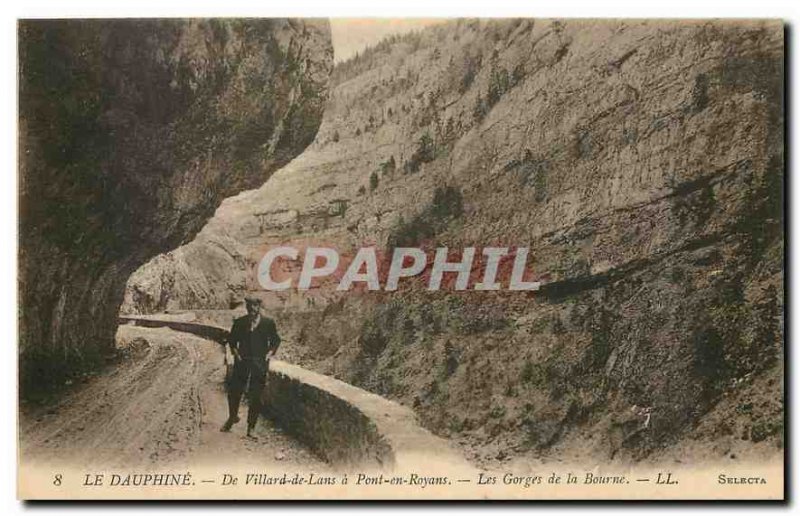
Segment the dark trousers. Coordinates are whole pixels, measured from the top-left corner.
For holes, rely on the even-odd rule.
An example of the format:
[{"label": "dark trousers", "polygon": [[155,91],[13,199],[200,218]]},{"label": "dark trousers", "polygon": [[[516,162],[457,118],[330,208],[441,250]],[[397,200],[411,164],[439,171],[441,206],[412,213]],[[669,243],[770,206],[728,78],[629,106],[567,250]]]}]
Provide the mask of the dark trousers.
[{"label": "dark trousers", "polygon": [[240,400],[246,389],[248,398],[248,415],[247,420],[248,428],[255,426],[261,409],[261,396],[264,389],[269,362],[267,361],[261,362],[245,359],[235,362],[228,387],[229,418],[238,417]]}]

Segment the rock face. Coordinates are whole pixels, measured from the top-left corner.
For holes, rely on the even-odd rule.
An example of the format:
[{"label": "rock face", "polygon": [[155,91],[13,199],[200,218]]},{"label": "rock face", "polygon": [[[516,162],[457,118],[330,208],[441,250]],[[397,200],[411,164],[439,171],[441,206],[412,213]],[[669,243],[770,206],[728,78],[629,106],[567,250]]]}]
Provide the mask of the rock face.
[{"label": "rock face", "polygon": [[[158,313],[186,307],[203,308],[231,308],[241,302],[246,292],[247,274],[251,269],[244,246],[238,241],[224,234],[210,235],[208,231],[201,231],[193,242],[193,246],[184,246],[169,253],[157,256],[144,267],[133,273],[128,282],[122,311],[131,314]],[[202,252],[192,252],[203,248]]]},{"label": "rock face", "polygon": [[172,20],[85,20],[21,21],[19,26],[20,282],[20,367],[24,391],[56,381],[92,365],[112,346],[117,316],[128,276],[148,259],[191,240],[225,197],[262,184],[272,172],[300,153],[315,137],[323,112],[332,60],[328,22],[292,20]]},{"label": "rock face", "polygon": [[[513,20],[490,22],[460,20],[385,42],[334,69],[331,97],[316,143],[259,189],[226,201],[204,231],[204,238],[172,254],[176,263],[200,263],[215,241],[245,259],[228,261],[232,273],[209,284],[195,272],[191,281],[221,294],[197,307],[181,286],[172,302],[185,308],[225,308],[230,292],[257,291],[251,271],[264,245],[303,240],[347,250],[363,245],[529,246],[535,258],[534,269],[545,285],[537,294],[506,292],[430,292],[411,281],[398,293],[338,296],[334,293],[317,305],[261,292],[278,306],[325,308],[281,316],[294,360],[411,406],[430,429],[476,447],[478,460],[499,460],[522,454],[565,456],[575,450],[637,460],[696,444],[717,458],[744,447],[752,453],[776,451],[782,446],[783,236],[783,26],[773,22],[652,22]],[[129,288],[147,291],[148,265]],[[176,278],[180,267],[159,268],[158,277]],[[131,295],[125,308],[137,309]]]}]

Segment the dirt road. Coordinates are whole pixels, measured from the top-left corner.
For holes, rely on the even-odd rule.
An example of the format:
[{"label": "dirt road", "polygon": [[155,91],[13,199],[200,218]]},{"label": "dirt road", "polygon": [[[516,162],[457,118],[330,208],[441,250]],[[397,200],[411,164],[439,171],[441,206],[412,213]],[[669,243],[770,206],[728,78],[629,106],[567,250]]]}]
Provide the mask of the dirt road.
[{"label": "dirt road", "polygon": [[241,422],[229,433],[220,433],[219,428],[227,416],[227,404],[223,384],[224,373],[222,349],[218,344],[187,334],[164,328],[144,328],[121,325],[117,337],[118,343],[127,356],[123,361],[74,388],[59,401],[45,406],[21,407],[19,429],[21,460],[42,465],[64,463],[86,467],[116,467],[137,468],[155,466],[177,468],[234,461],[240,465],[313,467],[317,471],[325,465],[307,450],[263,419],[259,422],[254,441],[245,437],[246,401],[240,410]]}]

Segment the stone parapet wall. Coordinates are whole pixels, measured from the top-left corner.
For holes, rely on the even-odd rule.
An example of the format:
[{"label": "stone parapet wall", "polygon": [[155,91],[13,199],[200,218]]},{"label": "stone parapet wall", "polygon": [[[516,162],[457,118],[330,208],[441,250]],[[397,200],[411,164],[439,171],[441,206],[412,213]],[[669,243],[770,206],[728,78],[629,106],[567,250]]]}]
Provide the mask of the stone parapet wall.
[{"label": "stone parapet wall", "polygon": [[[287,432],[311,448],[323,459],[338,466],[410,471],[418,468],[430,473],[433,461],[436,468],[466,470],[471,467],[444,439],[437,437],[418,425],[413,411],[401,405],[336,379],[278,360],[271,360],[267,384],[264,395],[265,414]],[[221,343],[226,341],[229,332],[222,327],[191,322],[145,317],[120,316],[120,323],[148,327],[166,327]]]}]

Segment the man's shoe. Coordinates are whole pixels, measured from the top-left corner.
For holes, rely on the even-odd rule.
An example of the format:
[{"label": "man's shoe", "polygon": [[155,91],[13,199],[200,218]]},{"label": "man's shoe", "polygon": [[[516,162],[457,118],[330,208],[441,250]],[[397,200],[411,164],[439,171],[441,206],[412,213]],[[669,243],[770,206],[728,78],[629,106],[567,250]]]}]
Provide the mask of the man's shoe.
[{"label": "man's shoe", "polygon": [[221,432],[229,432],[234,424],[240,421],[238,417],[233,417],[235,418],[230,418],[224,423],[220,429]]},{"label": "man's shoe", "polygon": [[255,425],[250,426],[249,424],[247,431],[247,433],[246,435],[248,438],[255,439],[256,437],[254,433],[255,429]]}]

